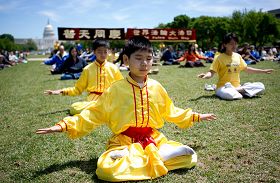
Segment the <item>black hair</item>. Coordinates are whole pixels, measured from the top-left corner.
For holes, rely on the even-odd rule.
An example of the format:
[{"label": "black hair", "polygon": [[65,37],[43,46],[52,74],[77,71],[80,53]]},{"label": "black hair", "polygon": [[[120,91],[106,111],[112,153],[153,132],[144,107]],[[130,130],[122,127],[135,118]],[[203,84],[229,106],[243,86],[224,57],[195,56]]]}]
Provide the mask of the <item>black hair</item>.
[{"label": "black hair", "polygon": [[92,45],[93,50],[95,50],[100,47],[103,47],[110,48],[110,45],[108,41],[103,38],[98,38],[94,40],[93,43],[93,47]]},{"label": "black hair", "polygon": [[[238,38],[236,34],[234,33],[228,33],[224,36],[223,41],[222,43],[225,44],[229,43],[232,39],[233,40],[238,43]],[[224,53],[226,51],[225,48],[222,48],[221,51],[221,53]]]},{"label": "black hair", "polygon": [[69,52],[69,57],[73,58],[72,54],[71,53],[73,49],[76,49],[77,53],[78,52],[76,47],[75,46],[71,46],[73,47],[70,47]]},{"label": "black hair", "polygon": [[132,36],[127,42],[124,48],[124,54],[128,56],[129,57],[135,52],[139,50],[144,51],[148,51],[152,53],[153,53],[151,42],[146,38],[143,36]]},{"label": "black hair", "polygon": [[[188,52],[190,55],[193,51],[195,54],[196,48],[195,50],[195,45],[192,43],[188,45]],[[192,51],[192,46],[194,49]]]}]

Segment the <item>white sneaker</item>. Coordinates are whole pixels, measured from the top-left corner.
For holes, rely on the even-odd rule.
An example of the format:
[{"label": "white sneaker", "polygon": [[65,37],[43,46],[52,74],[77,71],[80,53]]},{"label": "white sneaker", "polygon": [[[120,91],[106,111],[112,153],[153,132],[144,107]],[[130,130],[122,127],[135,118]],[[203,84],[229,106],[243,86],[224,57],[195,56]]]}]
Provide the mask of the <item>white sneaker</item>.
[{"label": "white sneaker", "polygon": [[234,88],[230,82],[226,82],[228,83],[225,83],[225,86],[224,84],[225,88]]},{"label": "white sneaker", "polygon": [[205,87],[204,87],[206,91],[214,91],[216,89],[216,85],[212,84],[213,85],[209,84],[205,84]]}]

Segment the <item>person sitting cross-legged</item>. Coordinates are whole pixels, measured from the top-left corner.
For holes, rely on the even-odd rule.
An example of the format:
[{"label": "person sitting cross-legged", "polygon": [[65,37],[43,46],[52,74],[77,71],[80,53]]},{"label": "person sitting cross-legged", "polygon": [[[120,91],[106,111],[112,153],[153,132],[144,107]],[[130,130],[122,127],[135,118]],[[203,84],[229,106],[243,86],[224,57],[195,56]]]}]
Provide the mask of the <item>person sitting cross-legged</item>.
[{"label": "person sitting cross-legged", "polygon": [[56,125],[49,128],[43,128],[36,131],[37,134],[45,134],[57,132],[67,132],[70,138],[78,138],[90,133],[101,125],[107,125],[113,133],[107,144],[107,150],[98,158],[96,173],[99,179],[113,182],[143,180],[149,180],[165,175],[171,170],[183,168],[191,168],[195,166],[197,162],[197,155],[191,147],[171,140],[168,140],[160,130],[164,125],[165,120],[171,122],[182,128],[186,128],[190,127],[196,123],[204,120],[211,121],[216,119],[215,114],[201,114],[194,112],[191,108],[183,109],[175,107],[163,86],[158,82],[148,77],[148,73],[152,66],[153,58],[152,46],[149,40],[142,36],[134,36],[127,41],[124,51],[124,62],[129,65],[130,71],[126,78],[115,82],[105,91],[97,102],[89,106],[81,112],[81,114],[65,118]]},{"label": "person sitting cross-legged", "polygon": [[229,33],[224,36],[223,43],[223,49],[221,50],[221,54],[216,57],[210,67],[210,71],[198,75],[199,78],[208,79],[213,77],[217,73],[219,78],[217,84],[216,95],[222,99],[229,100],[240,99],[244,96],[251,97],[261,94],[265,91],[265,87],[263,83],[260,82],[246,83],[242,85],[240,83],[240,72],[244,70],[246,72],[250,74],[257,73],[264,73],[268,74],[272,73],[273,69],[260,69],[249,67],[247,66],[246,62],[242,59],[241,55],[235,52],[237,45],[238,40],[237,36],[233,33]]}]

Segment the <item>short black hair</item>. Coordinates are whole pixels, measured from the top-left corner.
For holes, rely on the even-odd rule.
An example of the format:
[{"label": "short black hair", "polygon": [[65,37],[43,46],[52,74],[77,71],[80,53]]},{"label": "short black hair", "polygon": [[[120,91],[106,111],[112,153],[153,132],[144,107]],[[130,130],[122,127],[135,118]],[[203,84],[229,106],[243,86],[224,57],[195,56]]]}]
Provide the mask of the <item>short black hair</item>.
[{"label": "short black hair", "polygon": [[109,43],[106,39],[102,38],[98,38],[94,40],[93,43],[93,47],[92,45],[93,50],[95,50],[100,47],[103,47],[110,48],[110,44]]},{"label": "short black hair", "polygon": [[128,56],[129,57],[135,52],[139,50],[145,51],[149,51],[149,52],[153,53],[151,42],[146,38],[143,36],[132,36],[127,42],[124,48],[124,54]]},{"label": "short black hair", "polygon": [[[238,43],[238,38],[236,34],[234,33],[227,33],[223,38],[222,45],[225,44],[229,43],[232,39],[233,40]],[[221,53],[224,53],[225,52],[225,48],[224,47],[221,49]]]},{"label": "short black hair", "polygon": [[236,41],[238,44],[238,38],[236,34],[234,33],[228,33],[224,36],[223,40],[223,44],[227,44],[228,43],[232,40]]}]

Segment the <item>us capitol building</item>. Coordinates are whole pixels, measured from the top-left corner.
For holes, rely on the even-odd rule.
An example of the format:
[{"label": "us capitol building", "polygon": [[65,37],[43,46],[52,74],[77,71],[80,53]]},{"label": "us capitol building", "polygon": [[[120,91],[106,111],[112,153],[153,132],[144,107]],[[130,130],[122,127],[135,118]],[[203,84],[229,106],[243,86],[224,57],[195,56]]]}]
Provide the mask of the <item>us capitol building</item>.
[{"label": "us capitol building", "polygon": [[[43,38],[41,39],[31,39],[32,41],[34,41],[37,46],[38,50],[49,51],[51,51],[53,49],[54,45],[57,40],[57,39],[54,32],[53,27],[49,22],[49,19],[47,23],[48,24],[44,27]],[[28,40],[30,40],[30,39],[17,39],[15,37],[15,42],[18,44],[23,44],[27,43]]]}]

